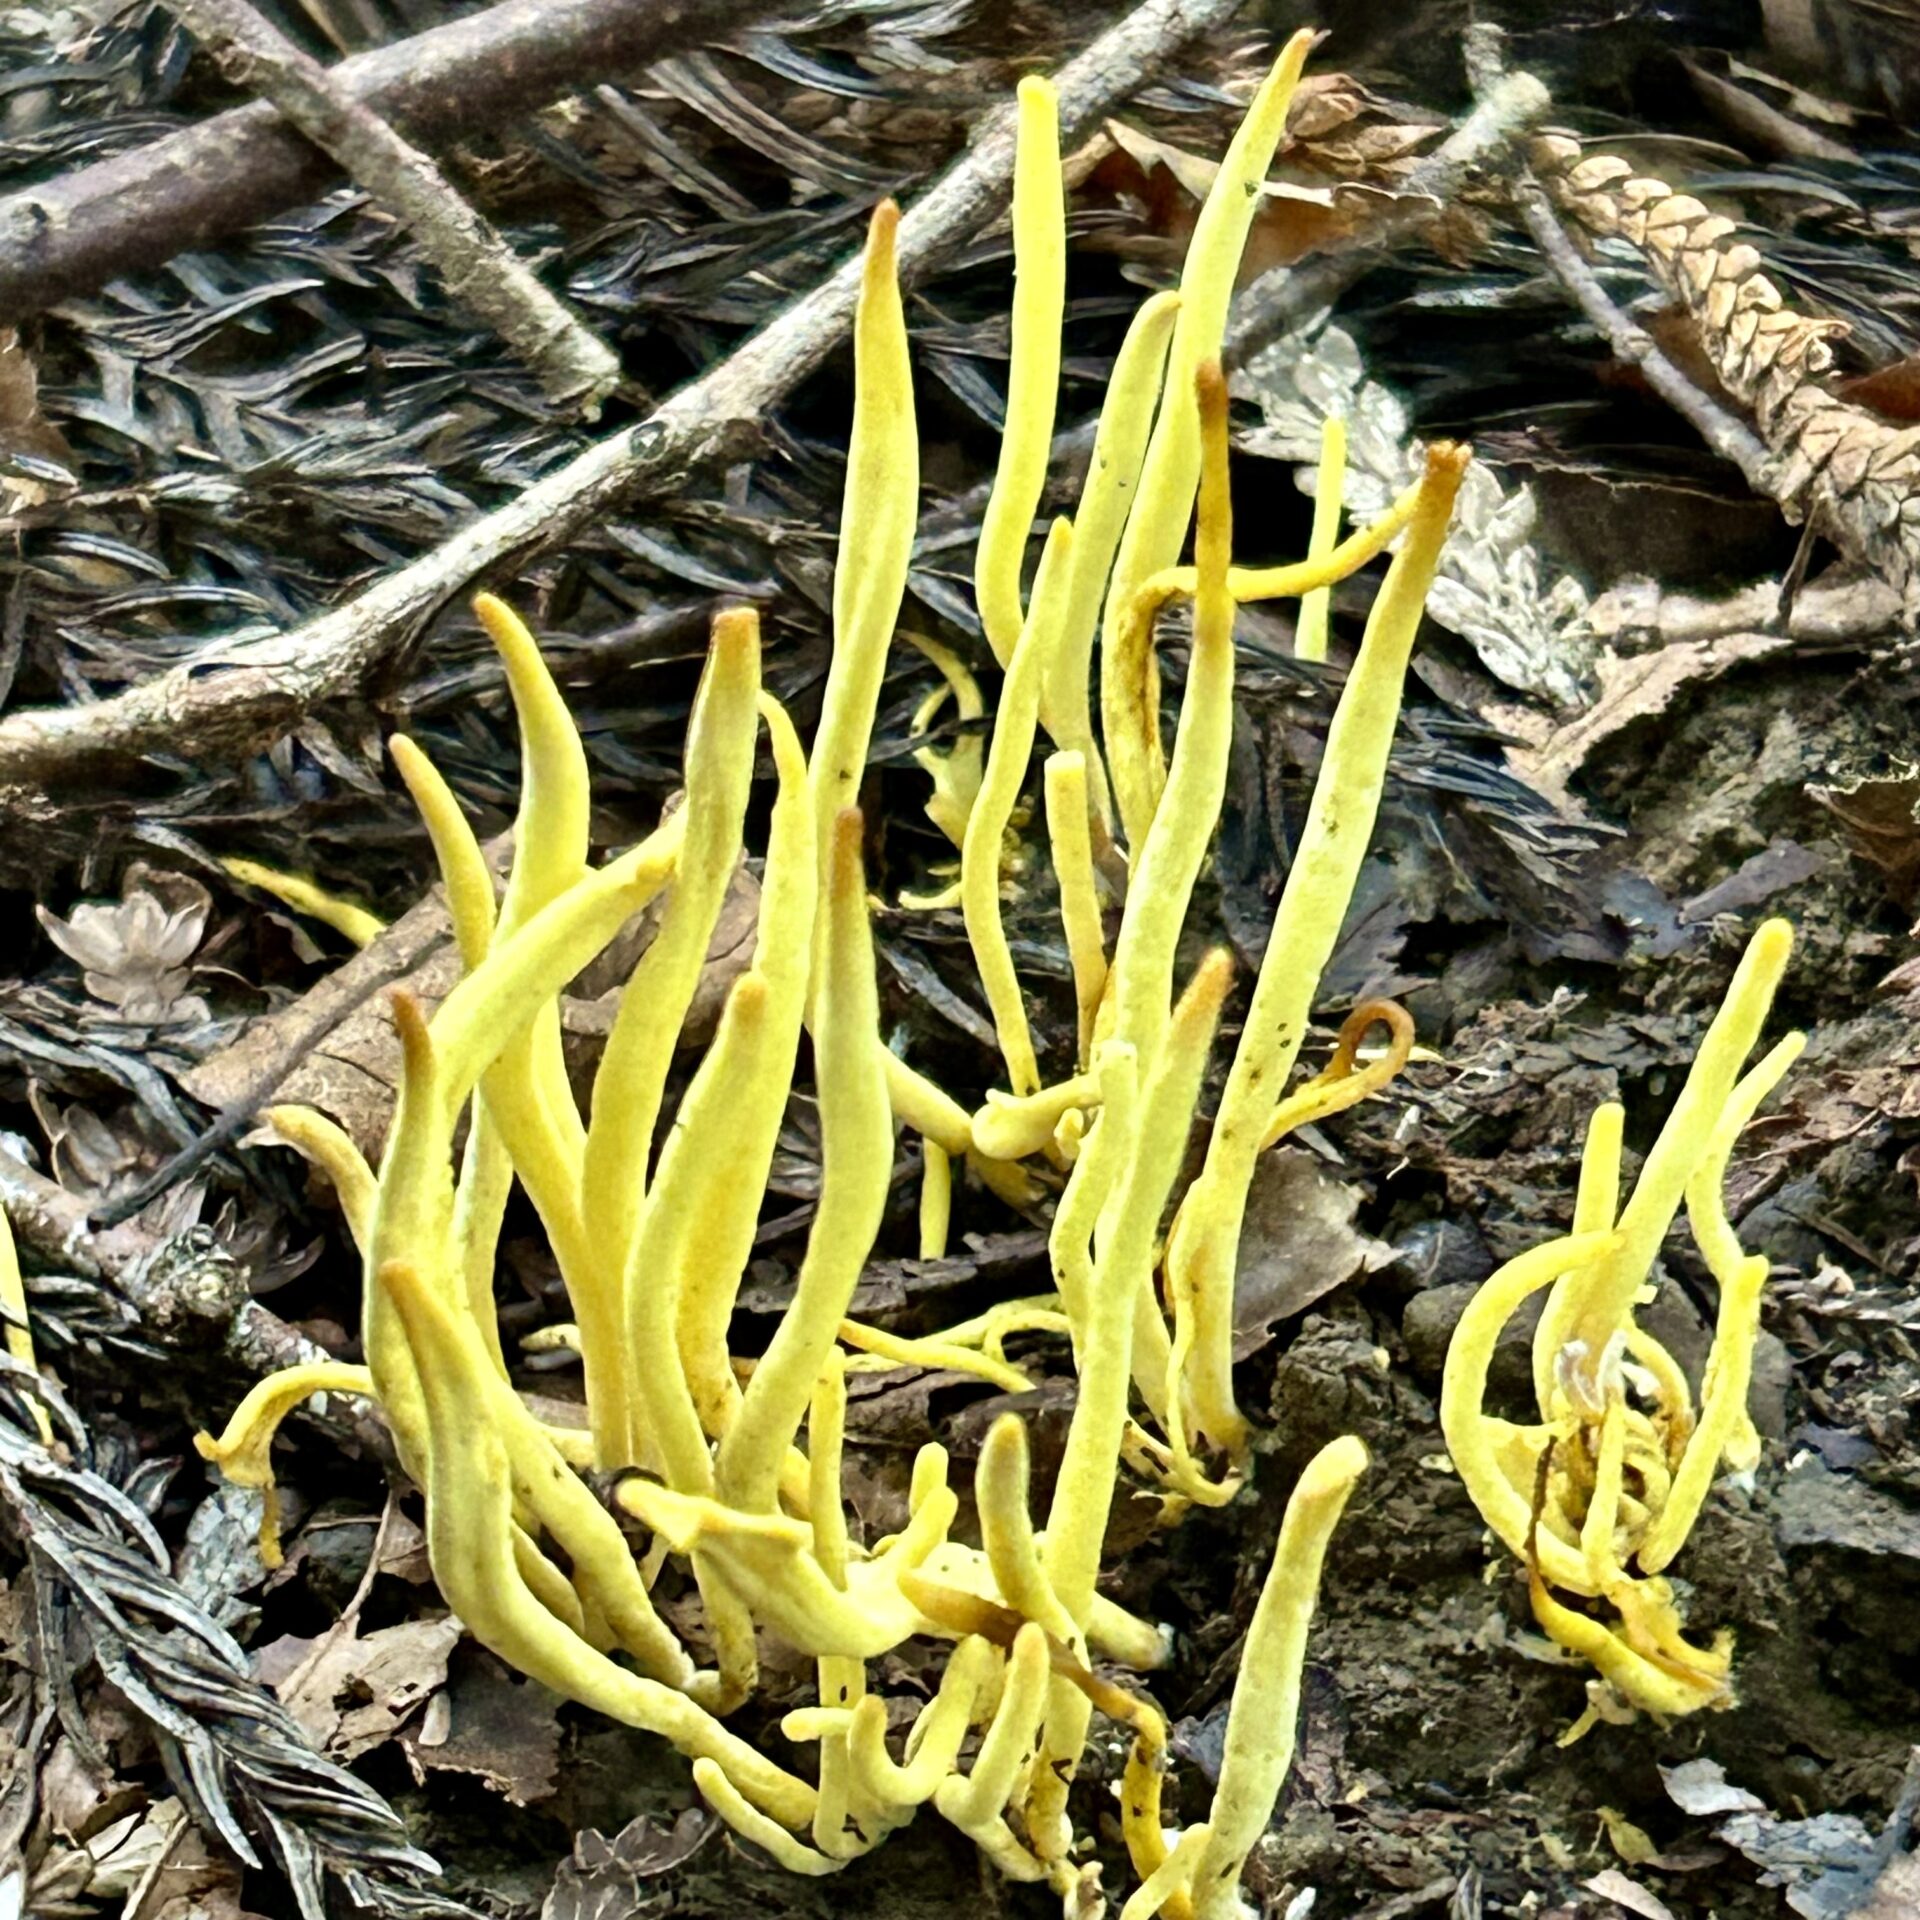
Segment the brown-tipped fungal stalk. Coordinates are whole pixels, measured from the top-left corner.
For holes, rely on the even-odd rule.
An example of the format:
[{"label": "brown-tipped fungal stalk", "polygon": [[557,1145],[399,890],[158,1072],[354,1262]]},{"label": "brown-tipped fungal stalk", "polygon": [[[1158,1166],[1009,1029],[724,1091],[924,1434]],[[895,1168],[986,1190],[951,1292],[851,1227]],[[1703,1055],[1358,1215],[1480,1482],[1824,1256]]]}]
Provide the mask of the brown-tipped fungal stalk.
[{"label": "brown-tipped fungal stalk", "polygon": [[[411,741],[392,749],[434,842],[465,974],[434,1011],[395,996],[404,1073],[377,1171],[320,1115],[275,1108],[278,1134],[331,1174],[364,1263],[364,1367],[305,1368],[262,1384],[203,1450],[243,1483],[270,1488],[273,1431],[300,1396],[328,1389],[372,1396],[427,1502],[429,1551],[445,1599],[483,1644],[566,1697],[672,1740],[727,1823],[797,1872],[835,1872],[930,1802],[1008,1875],[1090,1898],[1069,1800],[1096,1712],[1132,1731],[1121,1824],[1142,1883],[1126,1914],[1224,1920],[1289,1765],[1304,1639],[1327,1541],[1366,1458],[1353,1438],[1323,1449],[1295,1490],[1243,1658],[1210,1818],[1176,1835],[1160,1822],[1167,1728],[1153,1703],[1094,1669],[1161,1665],[1167,1636],[1098,1591],[1101,1549],[1123,1470],[1145,1477],[1171,1508],[1231,1498],[1250,1454],[1231,1379],[1237,1238],[1259,1155],[1290,1131],[1380,1090],[1407,1059],[1412,1026],[1389,1002],[1357,1008],[1323,1072],[1287,1087],[1372,832],[1409,658],[1467,454],[1443,445],[1384,517],[1338,541],[1331,513],[1307,562],[1258,570],[1233,565],[1221,334],[1251,215],[1312,36],[1295,35],[1262,87],[1201,214],[1179,290],[1147,300],[1119,352],[1086,486],[1022,583],[1053,419],[1066,246],[1056,116],[1043,80],[1020,87],[1013,350],[1007,432],[975,569],[980,619],[1003,679],[988,738],[921,755],[1008,1080],[972,1113],[882,1042],[858,804],[914,537],[919,452],[890,203],[873,216],[854,334],[856,393],[822,716],[809,753],[761,682],[757,616],[722,613],[688,728],[684,805],[634,850],[591,864],[585,751],[532,636],[498,600],[479,610],[504,663],[524,746],[513,864],[502,898],[445,782]],[[1630,1330],[1633,1295],[1682,1190],[1729,1304],[1694,1447],[1738,1452],[1755,1286],[1719,1209],[1719,1172],[1759,1080],[1733,1081],[1772,981],[1743,988],[1680,1147],[1648,1161],[1652,1198],[1618,1218],[1599,1149],[1576,1238],[1522,1259],[1469,1320],[1448,1375],[1456,1458],[1496,1528],[1559,1589],[1618,1600],[1621,1553],[1671,1557],[1706,1485],[1669,1407],[1623,1411],[1623,1358],[1663,1375]],[[1322,590],[1399,542],[1354,661],[1196,1180],[1177,1194],[1234,968],[1217,950],[1179,982],[1176,961],[1225,795],[1238,603]],[[944,1449],[922,1449],[900,1533],[865,1545],[850,1530],[839,1476],[848,1369],[911,1364],[964,1367],[1012,1389],[1027,1383],[1004,1346],[1014,1333],[1068,1342],[1080,1388],[1045,1521],[1030,1506],[1025,1428],[1005,1419],[989,1434],[974,1483],[980,1544],[960,1541]],[[1025,1206],[1059,1186],[1049,1237],[1054,1294],[1002,1304],[931,1339],[889,1335],[847,1317],[883,1218],[900,1124],[922,1137],[921,1253],[941,1252],[961,1176]],[[496,1244],[515,1183],[536,1209],[571,1301],[586,1403],[584,1427],[545,1424],[513,1390],[492,1305]],[[822,1130],[821,1191],[792,1301],[758,1359],[737,1363],[729,1335],[804,1034]],[[1078,1013],[1074,1057],[1040,1061],[1002,919],[1003,853],[1023,794],[1048,830]],[[776,774],[754,956],[664,1129],[670,1066],[741,842],[761,727]],[[1475,1354],[1526,1290],[1562,1277],[1539,1441],[1481,1417]],[[636,912],[664,896],[656,935],[634,970],[583,1113],[560,1053],[559,994]],[[786,1738],[819,1748],[811,1782],[729,1732],[721,1719],[754,1691],[762,1631],[816,1662],[820,1703],[785,1718]],[[898,1747],[869,1666],[914,1635],[952,1643],[944,1678]],[[1154,616],[1176,599],[1192,602],[1192,648],[1171,753],[1162,744]],[[712,1664],[698,1665],[653,1605],[652,1582],[669,1555],[698,1583]],[[1678,1628],[1643,1578],[1618,1657],[1667,1674]],[[942,679],[915,730],[949,697],[969,716],[987,709],[961,656],[920,640]],[[1535,1513],[1524,1480],[1551,1449],[1548,1510]],[[1649,1451],[1672,1458],[1664,1509],[1648,1497]],[[621,1521],[653,1536],[637,1559]]]}]

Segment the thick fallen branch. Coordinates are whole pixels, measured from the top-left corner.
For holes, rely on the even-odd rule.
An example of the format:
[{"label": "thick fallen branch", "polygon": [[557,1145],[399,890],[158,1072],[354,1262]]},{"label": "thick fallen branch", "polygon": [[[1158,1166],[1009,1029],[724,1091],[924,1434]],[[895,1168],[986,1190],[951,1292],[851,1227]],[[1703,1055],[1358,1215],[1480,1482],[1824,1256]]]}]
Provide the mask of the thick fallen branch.
[{"label": "thick fallen branch", "polygon": [[[689,474],[752,443],[762,418],[823,361],[848,327],[861,274],[855,259],[786,311],[701,379],[676,393],[643,422],[601,441],[510,503],[340,607],[283,636],[212,644],[192,662],[95,705],[19,712],[0,722],[0,812],[31,813],[46,806],[44,788],[97,777],[105,764],[154,753],[184,759],[241,755],[292,728],[312,707],[362,685],[457,593],[564,541],[618,503],[660,495],[683,483]],[[1057,80],[1063,139],[1077,136],[1164,68],[1173,50],[1236,13],[1239,0],[1147,0],[1062,70]],[[898,254],[903,280],[921,278],[999,212],[1009,199],[1015,122],[1009,107],[984,122],[969,150],[904,217]]]},{"label": "thick fallen branch", "polygon": [[[284,120],[270,103],[259,100],[60,178],[0,198],[0,311],[11,323],[120,275],[157,266],[178,253],[207,245],[290,206],[312,202],[340,178],[336,164]],[[726,36],[774,10],[773,0],[503,0],[500,4],[405,40],[342,61],[328,71],[333,85],[390,121],[414,142],[432,145],[541,107],[573,84],[619,78]]]},{"label": "thick fallen branch", "polygon": [[524,264],[492,226],[460,197],[433,161],[350,93],[321,65],[242,0],[167,0],[172,10],[230,81],[271,101],[290,124],[342,166],[357,184],[402,220],[457,302],[486,323],[533,372],[554,405],[593,417],[621,379],[619,361]]}]

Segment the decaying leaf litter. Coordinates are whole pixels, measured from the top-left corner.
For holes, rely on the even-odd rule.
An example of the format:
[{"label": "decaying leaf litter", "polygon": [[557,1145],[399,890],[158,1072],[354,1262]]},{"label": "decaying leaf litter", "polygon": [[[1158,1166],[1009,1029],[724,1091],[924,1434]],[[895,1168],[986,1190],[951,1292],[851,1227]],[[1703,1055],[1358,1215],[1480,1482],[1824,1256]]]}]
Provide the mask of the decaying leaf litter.
[{"label": "decaying leaf litter", "polygon": [[[1151,1677],[1173,1720],[1177,1791],[1204,1804],[1227,1692],[1281,1499],[1311,1451],[1344,1432],[1372,1450],[1359,1524],[1336,1536],[1290,1796],[1252,1885],[1279,1904],[1317,1887],[1321,1911],[1898,1912],[1910,1818],[1901,1780],[1914,1721],[1909,1445],[1914,1225],[1911,672],[1882,587],[1839,576],[1793,598],[1734,591],[1789,571],[1796,540],[1636,384],[1596,355],[1492,191],[1448,198],[1346,292],[1335,316],[1236,372],[1239,525],[1284,558],[1305,545],[1308,509],[1294,503],[1331,402],[1350,415],[1348,501],[1357,522],[1372,467],[1391,477],[1398,446],[1453,431],[1481,454],[1401,727],[1377,843],[1322,1008],[1394,991],[1433,1057],[1272,1163],[1240,1397],[1266,1438],[1250,1494],[1156,1531],[1154,1503],[1137,1491],[1114,1509],[1115,1596],[1180,1630],[1177,1661]],[[41,1543],[8,1611],[18,1672],[26,1648],[92,1646],[65,1715],[22,1684],[10,1801],[45,1908],[288,1910],[284,1883],[236,1878],[177,1810],[225,1808],[271,1857],[274,1810],[374,1898],[406,1905],[409,1859],[383,1797],[447,1871],[439,1891],[531,1910],[851,1900],[947,1912],[966,1846],[922,1822],[850,1878],[776,1878],[709,1830],[673,1760],[553,1703],[469,1646],[447,1656],[416,1519],[389,1499],[374,1435],[343,1480],[336,1430],[297,1432],[283,1461],[289,1552],[269,1575],[252,1556],[252,1514],[196,1476],[159,1466],[254,1374],[293,1355],[273,1343],[345,1351],[356,1287],[324,1199],[303,1190],[285,1154],[243,1146],[208,1159],[120,1229],[76,1231],[88,1208],[132,1197],[262,1074],[320,1057],[361,1078],[376,1125],[391,1078],[343,1024],[300,1023],[304,993],[338,968],[338,937],[256,893],[241,896],[222,858],[294,867],[384,918],[419,891],[422,843],[381,766],[396,725],[422,735],[483,828],[505,826],[517,763],[496,674],[456,614],[278,748],[242,765],[152,762],[33,810],[50,827],[12,850],[20,907],[56,915],[8,993],[21,1159],[77,1198],[63,1207],[22,1175],[10,1202],[45,1357],[73,1387],[93,1454],[7,1483],[15,1532]],[[289,625],[565,457],[573,430],[440,304],[377,208],[305,217],[309,286],[276,281],[250,249],[228,248],[67,308],[10,351],[14,707],[110,691],[237,629],[236,613]],[[1439,1372],[1465,1298],[1498,1262],[1566,1222],[1571,1151],[1596,1104],[1624,1094],[1646,1146],[1746,931],[1783,909],[1800,930],[1785,1015],[1814,1041],[1735,1157],[1730,1212],[1774,1262],[1754,1416],[1769,1443],[1752,1492],[1722,1488],[1684,1565],[1691,1619],[1740,1635],[1739,1706],[1663,1732],[1603,1726],[1563,1753],[1579,1673],[1544,1663],[1522,1585],[1484,1576],[1481,1523],[1437,1462]],[[960,62],[915,120],[885,18],[701,58],[719,63],[635,91],[701,172],[595,147],[574,107],[458,176],[527,249],[560,241],[573,297],[616,314],[629,370],[691,372],[853,246],[883,187],[911,195],[925,153],[1009,87],[1035,49],[975,20],[909,28]],[[799,714],[819,695],[832,520],[844,447],[843,369],[770,424],[768,451],[531,569],[516,587],[568,686],[595,761],[596,845],[640,837],[676,780],[694,668],[716,593],[765,598],[769,683]],[[1542,74],[1552,120],[1613,137],[1628,123],[1686,145],[1628,176],[1658,175],[1749,221],[1746,238],[1829,311],[1874,321],[1837,349],[1885,398],[1906,347],[1897,184],[1911,165],[1869,96],[1850,110],[1811,77],[1789,103],[1850,158],[1753,130],[1752,104],[1784,97],[1757,42],[1716,47],[1710,22],[1693,68],[1729,73],[1748,111],[1665,67],[1585,61],[1581,24],[1517,20],[1509,64]],[[1189,54],[1090,151],[1077,190],[1063,435],[1140,294],[1165,283],[1243,95],[1266,55]],[[1316,69],[1261,257],[1308,270],[1319,247],[1401,220],[1393,196],[1468,108],[1459,74],[1339,32]],[[988,436],[1004,384],[1005,238],[922,288],[912,307],[928,492],[908,617],[989,668],[965,622]],[[1286,610],[1246,609],[1227,814],[1204,902],[1251,971],[1301,821],[1331,676],[1296,659]],[[905,1333],[938,1330],[991,1301],[1045,1290],[1045,1243],[1035,1224],[964,1194],[954,1258],[916,1262],[908,1181],[898,1180],[856,1311]],[[956,917],[883,910],[875,919],[887,1018],[915,1056],[975,1097],[994,1081],[992,1032]],[[74,92],[30,104],[17,165],[45,169],[209,97],[157,11],[92,49]],[[1003,1398],[963,1375],[855,1375],[848,1495],[869,1539],[899,1530],[911,1449],[932,1438],[977,1455]],[[936,684],[896,649],[877,727],[868,876],[884,899],[932,890],[945,854],[922,809],[913,714]],[[262,1710],[210,1706],[197,1662],[224,1647],[276,1679],[350,1676],[301,1726],[350,1755],[360,1789],[293,1755],[261,1774]],[[771,1327],[819,1197],[819,1131],[791,1109],[743,1303]],[[1006,924],[1024,979],[1060,983],[1034,1009],[1042,1040],[1071,1044],[1067,961],[1042,859],[1016,874]],[[567,1316],[531,1217],[509,1223],[501,1294],[511,1331]],[[1656,1335],[1697,1377],[1713,1295],[1676,1241]],[[1043,1478],[1072,1405],[1042,1346],[1028,1409]],[[404,962],[371,947],[364,1010],[447,932],[422,923]],[[1649,284],[1632,254],[1599,257],[1612,296],[1633,303]],[[578,1398],[562,1354],[520,1379],[557,1404]],[[734,96],[821,136],[833,160],[770,132]],[[690,293],[653,250],[674,235],[707,270]],[[625,249],[581,285],[611,201]],[[804,1675],[763,1672],[764,1703],[799,1703]],[[354,278],[332,239],[353,234],[380,264]],[[288,374],[288,334],[332,355]]]}]

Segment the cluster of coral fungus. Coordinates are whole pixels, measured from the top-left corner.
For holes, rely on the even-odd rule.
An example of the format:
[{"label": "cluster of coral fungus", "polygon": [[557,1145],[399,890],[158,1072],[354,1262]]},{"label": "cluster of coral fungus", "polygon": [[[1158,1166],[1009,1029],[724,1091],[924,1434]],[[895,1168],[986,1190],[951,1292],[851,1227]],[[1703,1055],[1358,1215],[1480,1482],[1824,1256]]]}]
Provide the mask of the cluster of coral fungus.
[{"label": "cluster of coral fungus", "polygon": [[[1367,1457],[1352,1437],[1324,1448],[1296,1486],[1244,1654],[1211,1815],[1182,1833],[1161,1825],[1165,1725],[1145,1695],[1095,1673],[1163,1661],[1166,1636],[1097,1591],[1103,1535],[1123,1476],[1143,1477],[1178,1502],[1230,1500],[1250,1454],[1232,1377],[1232,1302],[1241,1218],[1260,1154],[1290,1130],[1375,1092],[1403,1062],[1411,1029],[1399,1009],[1363,1009],[1323,1073],[1288,1087],[1368,844],[1410,656],[1466,454],[1438,446],[1385,517],[1294,568],[1233,566],[1220,340],[1246,233],[1308,44],[1286,48],[1224,160],[1177,290],[1146,301],[1120,350],[1078,511],[1052,524],[1030,586],[1021,568],[1047,469],[1064,293],[1064,198],[1050,90],[1023,85],[1015,209],[1017,279],[1009,423],[976,571],[979,620],[1004,676],[988,739],[922,752],[1008,1083],[971,1114],[882,1042],[857,799],[914,537],[918,455],[890,206],[873,219],[856,328],[857,384],[828,686],[810,751],[762,684],[756,616],[722,614],[688,730],[683,805],[636,849],[590,865],[585,753],[533,639],[499,602],[480,603],[505,664],[524,739],[522,803],[503,896],[440,775],[408,740],[393,747],[437,850],[465,976],[432,1014],[397,996],[405,1072],[378,1172],[320,1114],[275,1109],[278,1132],[330,1172],[364,1260],[365,1367],[310,1367],[263,1382],[207,1451],[235,1479],[269,1488],[272,1431],[299,1397],[324,1389],[372,1396],[425,1499],[432,1566],[445,1599],[480,1642],[564,1696],[673,1741],[729,1824],[797,1872],[837,1870],[931,1802],[1010,1876],[1085,1895],[1069,1800],[1096,1713],[1133,1733],[1121,1810],[1139,1885],[1125,1913],[1224,1916],[1288,1768],[1303,1646],[1326,1542]],[[1689,1646],[1659,1571],[1682,1542],[1719,1457],[1743,1455],[1746,1362],[1763,1263],[1742,1259],[1719,1207],[1726,1153],[1789,1050],[1738,1081],[1787,943],[1765,930],[1631,1199],[1617,1211],[1618,1111],[1595,1120],[1573,1233],[1495,1275],[1464,1323],[1447,1373],[1447,1435],[1460,1471],[1493,1527],[1531,1566],[1540,1619],[1629,1702],[1675,1714],[1725,1694],[1725,1654]],[[1309,815],[1224,1077],[1208,1075],[1233,963],[1214,950],[1179,982],[1175,962],[1225,794],[1238,601],[1317,590],[1398,543],[1341,696]],[[959,1502],[940,1446],[919,1454],[904,1529],[863,1545],[851,1533],[840,1478],[848,1351],[1008,1374],[1001,1343],[1012,1329],[1064,1335],[1079,1383],[1064,1460],[1046,1513],[1031,1510],[1025,1427],[1009,1415],[990,1431],[973,1481],[978,1544],[953,1537]],[[901,1124],[925,1141],[924,1250],[940,1249],[955,1171],[1016,1199],[1052,1192],[1052,1298],[1012,1304],[934,1341],[893,1340],[847,1318],[882,1219]],[[538,1212],[571,1298],[588,1424],[546,1425],[511,1386],[493,1305],[496,1240],[516,1182]],[[1078,1057],[1042,1069],[1001,919],[1003,845],[1044,734],[1043,811],[1080,1012]],[[745,1362],[728,1338],[784,1110],[802,1060],[821,1115],[820,1199],[793,1298],[764,1352]],[[741,843],[762,727],[775,774],[756,950],[666,1128],[670,1063]],[[1683,1192],[1726,1303],[1702,1417],[1672,1361],[1632,1326],[1633,1302]],[[661,898],[658,933],[632,973],[583,1114],[563,1070],[558,995],[636,912]],[[783,1724],[818,1756],[805,1778],[728,1730],[725,1717],[753,1694],[762,1633],[817,1661],[820,1701]],[[1548,1282],[1537,1428],[1490,1420],[1479,1406],[1491,1340],[1522,1295]],[[898,1743],[869,1666],[915,1636],[951,1647],[940,1687]],[[1191,651],[1171,753],[1163,749],[1154,620],[1175,599],[1191,603]],[[655,1609],[652,1584],[670,1556],[697,1582],[713,1664],[699,1666]],[[1205,1093],[1214,1112],[1199,1173],[1174,1194]],[[978,701],[970,673],[941,651],[947,694]],[[1606,1601],[1614,1626],[1552,1591]],[[1390,1045],[1363,1059],[1363,1032],[1385,1023]]]}]

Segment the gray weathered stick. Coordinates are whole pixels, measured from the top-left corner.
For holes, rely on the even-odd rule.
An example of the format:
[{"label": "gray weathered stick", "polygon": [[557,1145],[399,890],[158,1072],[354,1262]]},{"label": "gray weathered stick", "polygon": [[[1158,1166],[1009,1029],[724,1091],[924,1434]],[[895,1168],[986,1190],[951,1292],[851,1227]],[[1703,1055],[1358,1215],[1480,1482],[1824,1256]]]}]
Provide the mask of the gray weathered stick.
[{"label": "gray weathered stick", "polygon": [[243,0],[168,0],[169,6],[231,82],[272,101],[287,121],[340,164],[350,177],[405,224],[415,243],[440,273],[451,296],[498,334],[531,370],[554,405],[592,417],[621,380],[620,362],[527,267],[486,220],[463,200],[430,157],[412,145]]},{"label": "gray weathered stick", "polygon": [[[148,269],[321,195],[339,178],[334,162],[294,129],[265,101],[252,101],[62,176],[0,196],[0,324],[9,324],[121,275]],[[527,116],[573,84],[629,77],[657,62],[725,38],[774,9],[779,0],[498,0],[497,4],[339,62],[328,71],[330,82],[425,146],[455,140],[475,125],[492,126]]]},{"label": "gray weathered stick", "polygon": [[[46,785],[94,777],[112,762],[157,752],[196,758],[243,754],[296,725],[309,710],[362,684],[456,594],[564,541],[618,503],[660,495],[752,439],[759,421],[821,363],[849,326],[861,274],[853,260],[636,427],[608,436],[510,503],[343,605],[286,635],[213,644],[191,662],[92,706],[19,712],[0,722],[0,813],[30,813],[46,805]],[[1233,17],[1240,0],[1146,0],[1057,76],[1063,137],[1072,140],[1158,73],[1181,44]],[[1015,122],[1011,107],[989,116],[969,149],[906,215],[899,233],[902,278],[920,279],[1005,206],[1010,190]]]}]

